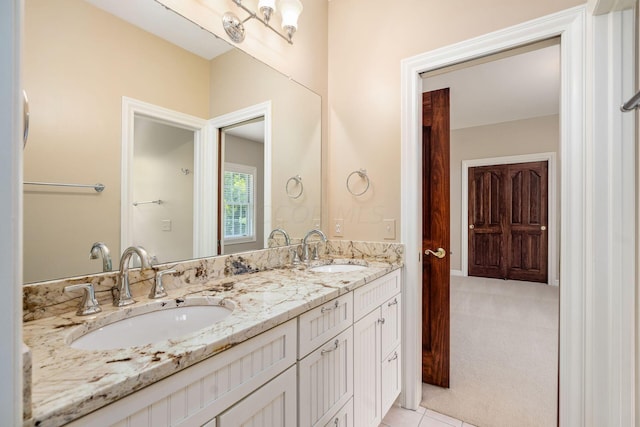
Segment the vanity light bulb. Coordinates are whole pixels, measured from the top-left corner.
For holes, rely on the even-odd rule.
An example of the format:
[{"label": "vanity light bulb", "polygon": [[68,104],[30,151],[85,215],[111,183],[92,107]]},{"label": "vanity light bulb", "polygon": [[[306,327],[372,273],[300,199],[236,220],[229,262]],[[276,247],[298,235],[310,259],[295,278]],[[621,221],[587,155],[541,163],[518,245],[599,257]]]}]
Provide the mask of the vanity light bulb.
[{"label": "vanity light bulb", "polygon": [[298,18],[303,9],[302,3],[298,0],[281,0],[280,4],[280,8],[282,17],[282,28],[286,31],[291,31],[291,33],[297,29],[297,24]]}]

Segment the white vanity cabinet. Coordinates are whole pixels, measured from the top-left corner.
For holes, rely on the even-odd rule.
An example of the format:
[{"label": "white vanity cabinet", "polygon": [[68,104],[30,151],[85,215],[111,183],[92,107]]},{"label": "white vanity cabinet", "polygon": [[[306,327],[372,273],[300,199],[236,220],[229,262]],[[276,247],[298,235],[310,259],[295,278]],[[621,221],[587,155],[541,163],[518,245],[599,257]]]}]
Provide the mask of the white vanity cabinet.
[{"label": "white vanity cabinet", "polygon": [[299,345],[300,351],[298,364],[299,426],[323,426],[335,419],[340,411],[353,396],[353,336],[352,321],[353,293],[348,293],[300,316],[299,321]]},{"label": "white vanity cabinet", "polygon": [[400,393],[400,374],[401,306],[401,277],[399,270],[380,278],[354,291],[354,418],[359,426],[378,426],[387,411]]}]

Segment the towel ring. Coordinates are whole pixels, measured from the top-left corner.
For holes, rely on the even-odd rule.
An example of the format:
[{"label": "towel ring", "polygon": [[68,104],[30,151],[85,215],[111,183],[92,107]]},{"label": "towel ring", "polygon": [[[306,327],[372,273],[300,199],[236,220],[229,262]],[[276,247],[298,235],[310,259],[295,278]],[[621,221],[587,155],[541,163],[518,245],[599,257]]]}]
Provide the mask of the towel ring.
[{"label": "towel ring", "polygon": [[[287,194],[290,198],[297,199],[303,194],[303,190],[304,190],[302,182],[302,179],[299,174],[288,179],[285,186],[285,190]],[[289,184],[293,181],[298,185],[300,186],[299,192],[296,194],[292,193],[289,189]]]},{"label": "towel ring", "polygon": [[[366,169],[359,169],[361,170],[354,171],[349,174],[346,181],[346,186],[348,190],[352,195],[356,196],[360,196],[367,192],[370,186],[370,180],[367,174],[367,173]],[[366,186],[363,191],[357,193],[352,190],[350,186],[350,178],[355,174],[356,174],[361,178],[362,178],[367,181],[366,182]]]}]

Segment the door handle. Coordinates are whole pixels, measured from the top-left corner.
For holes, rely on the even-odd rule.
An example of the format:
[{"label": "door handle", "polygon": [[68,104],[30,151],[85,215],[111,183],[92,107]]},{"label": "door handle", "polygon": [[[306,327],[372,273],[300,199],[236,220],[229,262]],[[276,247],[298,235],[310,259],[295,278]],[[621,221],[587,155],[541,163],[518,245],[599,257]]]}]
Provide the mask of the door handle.
[{"label": "door handle", "polygon": [[432,255],[440,259],[444,258],[446,254],[446,252],[443,248],[439,247],[435,252],[429,249],[425,250],[425,255]]}]

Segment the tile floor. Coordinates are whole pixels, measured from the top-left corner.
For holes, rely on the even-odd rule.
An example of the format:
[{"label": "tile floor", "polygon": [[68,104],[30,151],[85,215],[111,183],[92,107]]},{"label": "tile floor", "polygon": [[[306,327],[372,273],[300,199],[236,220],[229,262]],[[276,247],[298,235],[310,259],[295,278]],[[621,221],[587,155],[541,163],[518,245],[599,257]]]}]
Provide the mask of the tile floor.
[{"label": "tile floor", "polygon": [[379,427],[475,427],[472,425],[464,422],[436,412],[421,407],[416,411],[408,410],[394,405],[387,413]]}]

